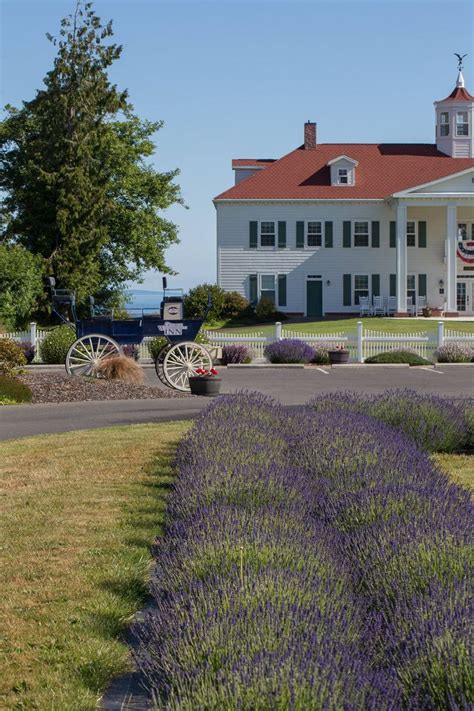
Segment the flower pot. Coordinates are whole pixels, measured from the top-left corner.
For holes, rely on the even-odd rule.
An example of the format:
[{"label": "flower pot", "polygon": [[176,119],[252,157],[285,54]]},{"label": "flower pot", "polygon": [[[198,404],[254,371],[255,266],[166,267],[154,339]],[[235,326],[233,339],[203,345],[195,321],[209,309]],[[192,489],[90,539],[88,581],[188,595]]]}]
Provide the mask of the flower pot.
[{"label": "flower pot", "polygon": [[349,361],[350,354],[349,350],[329,350],[328,354],[331,365],[336,364],[343,364]]},{"label": "flower pot", "polygon": [[220,377],[214,376],[189,376],[189,383],[192,394],[197,395],[211,397],[217,396],[220,391],[222,381]]},{"label": "flower pot", "polygon": [[434,317],[441,317],[443,313],[443,309],[441,308],[436,307],[431,309],[431,315]]},{"label": "flower pot", "polygon": [[432,316],[432,309],[429,307],[425,307],[422,309],[422,313],[424,317],[428,318]]}]

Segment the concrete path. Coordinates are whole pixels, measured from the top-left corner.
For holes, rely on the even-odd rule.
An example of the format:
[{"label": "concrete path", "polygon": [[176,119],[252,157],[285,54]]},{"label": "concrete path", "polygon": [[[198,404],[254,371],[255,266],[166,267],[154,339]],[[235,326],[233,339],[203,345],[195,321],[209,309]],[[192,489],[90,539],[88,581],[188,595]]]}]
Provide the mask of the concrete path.
[{"label": "concrete path", "polygon": [[[422,393],[430,393],[461,398],[474,397],[474,366],[439,365],[435,367],[419,368],[372,366],[345,366],[330,368],[219,368],[223,379],[222,394],[242,390],[255,390],[271,395],[286,405],[301,405],[319,393],[346,390],[374,393],[390,388],[409,388]],[[156,422],[192,418],[210,402],[207,398],[197,398],[179,399],[104,401],[74,403],[9,406],[0,408],[0,440],[45,433],[50,433],[144,422]],[[156,385],[158,381],[152,368],[146,368],[147,383]]]}]

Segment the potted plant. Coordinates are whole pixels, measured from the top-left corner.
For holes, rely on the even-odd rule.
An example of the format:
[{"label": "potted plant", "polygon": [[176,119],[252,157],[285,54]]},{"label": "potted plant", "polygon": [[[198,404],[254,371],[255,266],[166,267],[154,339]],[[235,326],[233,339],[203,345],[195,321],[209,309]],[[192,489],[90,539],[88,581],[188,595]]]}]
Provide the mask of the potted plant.
[{"label": "potted plant", "polygon": [[432,308],[428,305],[422,308],[422,313],[424,317],[428,318],[432,316]]},{"label": "potted plant", "polygon": [[350,351],[343,346],[336,346],[336,348],[332,350],[328,350],[328,354],[331,365],[338,364],[343,364],[349,362]]},{"label": "potted plant", "polygon": [[189,382],[191,394],[212,397],[219,394],[221,386],[221,377],[218,376],[218,371],[214,368],[207,370],[199,367],[195,372],[196,374],[189,377]]}]

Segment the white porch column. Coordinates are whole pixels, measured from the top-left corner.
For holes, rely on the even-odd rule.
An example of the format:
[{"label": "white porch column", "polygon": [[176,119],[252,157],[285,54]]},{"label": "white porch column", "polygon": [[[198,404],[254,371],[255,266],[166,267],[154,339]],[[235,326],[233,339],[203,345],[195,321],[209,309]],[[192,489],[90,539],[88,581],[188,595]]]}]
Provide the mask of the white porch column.
[{"label": "white porch column", "polygon": [[396,211],[396,279],[397,311],[395,316],[407,316],[407,242],[406,237],[407,209],[406,205],[401,204],[397,204]]},{"label": "white porch column", "polygon": [[448,205],[447,210],[446,265],[446,315],[458,315],[457,306],[457,259],[456,255],[457,249],[457,210],[456,206]]}]

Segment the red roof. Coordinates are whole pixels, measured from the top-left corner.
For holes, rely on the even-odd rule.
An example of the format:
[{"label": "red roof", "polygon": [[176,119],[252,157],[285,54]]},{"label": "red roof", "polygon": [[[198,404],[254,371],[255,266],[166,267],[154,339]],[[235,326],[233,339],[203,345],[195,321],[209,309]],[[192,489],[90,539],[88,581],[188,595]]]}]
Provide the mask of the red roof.
[{"label": "red roof", "polygon": [[239,159],[232,159],[232,167],[233,169],[241,167],[266,167],[270,164],[275,162],[275,159],[256,159],[250,158],[248,159],[243,158]]},{"label": "red roof", "polygon": [[455,87],[451,94],[442,101],[461,101],[474,102],[474,97],[463,87]]},{"label": "red roof", "polygon": [[[384,199],[399,191],[452,175],[474,166],[474,159],[452,158],[442,153],[433,144],[318,144],[314,149],[306,150],[301,146],[258,172],[217,196],[215,200],[232,199],[238,200],[257,199]],[[327,162],[343,154],[359,162],[354,186],[332,186],[330,180],[330,169]]]}]

